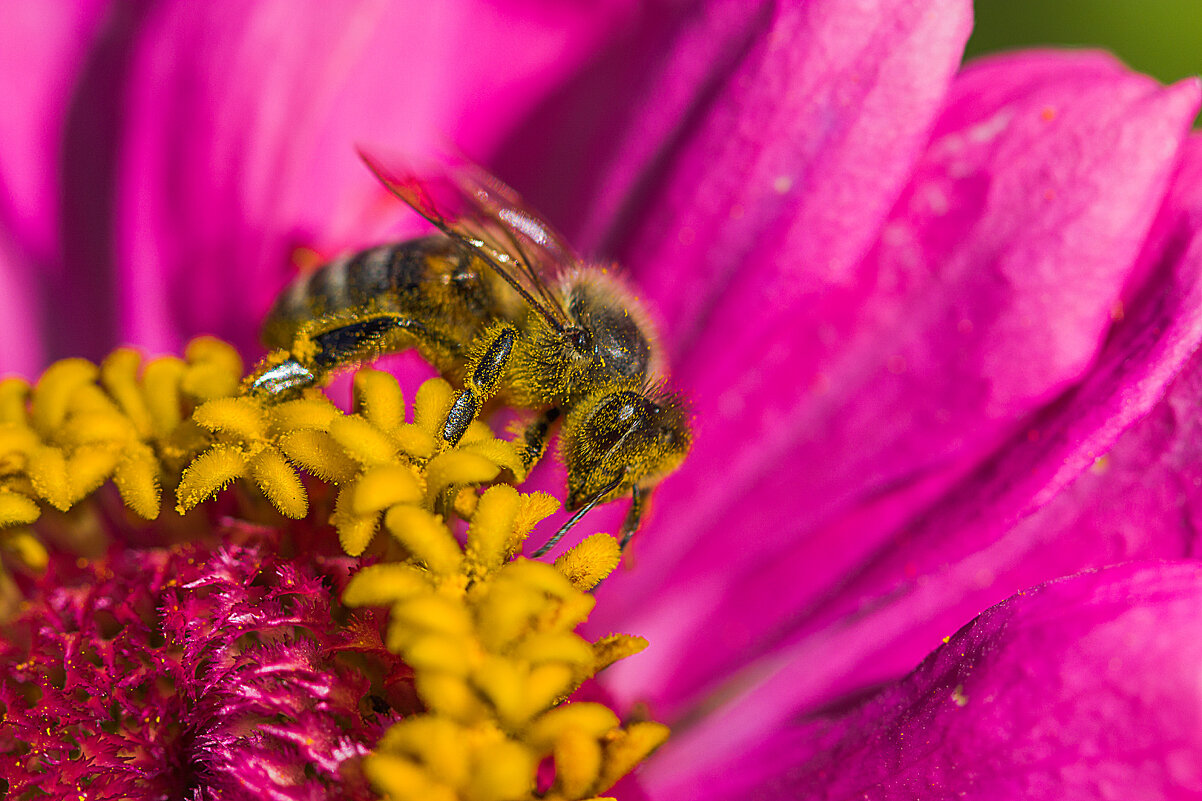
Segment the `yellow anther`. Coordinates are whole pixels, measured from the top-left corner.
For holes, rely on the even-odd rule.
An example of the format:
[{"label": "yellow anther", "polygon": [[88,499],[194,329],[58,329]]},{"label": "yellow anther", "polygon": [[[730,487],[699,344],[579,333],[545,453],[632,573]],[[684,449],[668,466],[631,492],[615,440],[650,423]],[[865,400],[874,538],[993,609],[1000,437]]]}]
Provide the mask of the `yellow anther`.
[{"label": "yellow anther", "polygon": [[460,801],[458,795],[451,787],[436,781],[422,768],[410,759],[385,753],[376,753],[365,759],[364,770],[372,783],[393,801]]},{"label": "yellow anther", "polygon": [[494,718],[490,709],[480,698],[478,691],[472,687],[462,678],[443,672],[422,672],[416,675],[415,685],[418,695],[432,713],[445,716],[454,720],[468,724]]},{"label": "yellow anther", "polygon": [[537,665],[531,669],[526,685],[526,703],[521,722],[525,722],[545,711],[572,691],[577,684],[575,673],[570,667],[561,663],[550,662]]},{"label": "yellow anther", "polygon": [[105,414],[117,416],[124,416],[116,402],[97,384],[89,382],[77,386],[72,392],[68,402],[66,417],[93,414]]},{"label": "yellow anther", "polygon": [[540,749],[550,750],[553,745],[566,731],[576,730],[598,739],[619,726],[618,717],[612,710],[602,704],[587,702],[579,702],[562,705],[552,709],[540,716],[531,726],[528,732],[528,739]]},{"label": "yellow anther", "polygon": [[56,438],[62,444],[72,446],[93,443],[123,443],[137,438],[138,434],[132,422],[126,416],[114,411],[91,411],[79,414],[74,414],[59,428]]},{"label": "yellow anther", "polygon": [[353,386],[355,400],[355,411],[361,413],[369,421],[383,431],[392,431],[404,422],[405,410],[403,396],[396,378],[385,372],[367,368],[359,370],[354,377]]},{"label": "yellow anther", "polygon": [[[33,566],[45,565],[46,550],[24,527],[39,520],[41,501],[65,510],[110,477],[128,508],[150,519],[161,509],[161,488],[184,468],[176,489],[177,509],[183,514],[235,479],[251,479],[282,514],[299,519],[309,513],[306,484],[297,470],[340,486],[331,520],[348,555],[364,553],[381,521],[407,553],[381,542],[373,558],[395,559],[361,569],[349,582],[342,598],[347,606],[390,605],[384,644],[414,672],[414,688],[426,711],[409,716],[382,740],[364,768],[376,788],[395,800],[504,801],[535,798],[539,761],[553,756],[556,780],[537,797],[570,801],[601,791],[661,741],[667,730],[639,724],[623,731],[615,713],[599,704],[564,704],[566,697],[597,670],[646,646],[642,639],[617,634],[594,644],[572,632],[597,602],[589,590],[614,568],[619,554],[612,537],[593,536],[552,565],[513,557],[531,528],[560,505],[543,492],[525,495],[505,483],[479,490],[502,474],[524,475],[515,445],[496,439],[487,424],[476,420],[456,447],[442,441],[441,432],[454,392],[444,379],[425,383],[416,394],[413,422],[407,423],[399,384],[388,374],[366,368],[355,378],[355,415],[346,415],[314,389],[289,402],[238,393],[242,363],[233,348],[205,337],[189,344],[186,360],[163,358],[143,365],[137,352],[118,349],[97,368],[84,360],[67,360],[49,368],[32,391],[23,380],[0,381],[0,506],[0,547]],[[86,505],[65,520],[68,529],[98,512]],[[469,522],[465,545],[459,544],[457,520]]]},{"label": "yellow anther", "polygon": [[499,573],[505,580],[516,582],[538,590],[558,599],[568,599],[581,594],[564,575],[545,563],[519,557],[504,567]]},{"label": "yellow anther", "polygon": [[466,678],[478,662],[478,651],[467,638],[436,635],[428,635],[415,639],[404,651],[406,663],[415,670],[420,671],[438,672]]},{"label": "yellow anther", "polygon": [[411,468],[397,464],[386,464],[369,468],[354,482],[351,511],[354,515],[362,516],[375,514],[395,504],[418,504],[423,498],[423,492]]},{"label": "yellow anther", "polygon": [[432,459],[427,466],[428,498],[432,501],[440,497],[442,493],[452,486],[486,483],[495,478],[501,469],[492,461],[481,455],[461,450],[453,450],[441,454]]},{"label": "yellow anther", "polygon": [[350,606],[384,605],[427,592],[432,589],[429,578],[429,574],[411,565],[403,563],[382,563],[363,568],[352,577],[344,592],[343,601]]},{"label": "yellow anther", "polygon": [[102,485],[115,471],[120,454],[116,449],[101,447],[83,447],[75,450],[67,462],[68,480],[70,491],[70,503],[73,504]]},{"label": "yellow anther", "polygon": [[403,636],[410,638],[430,633],[458,637],[469,636],[473,631],[472,620],[466,608],[459,602],[441,595],[421,595],[398,602],[393,609],[390,636],[393,629],[403,629]]},{"label": "yellow anther", "polygon": [[402,721],[391,727],[381,739],[377,750],[407,755],[422,763],[431,776],[441,782],[454,787],[461,787],[467,782],[471,765],[468,733],[464,728],[453,721],[438,717],[424,716]]},{"label": "yellow anther", "polygon": [[461,440],[461,445],[473,445],[479,442],[491,440],[495,438],[495,434],[488,425],[477,418],[470,423]]},{"label": "yellow anther", "polygon": [[337,508],[331,518],[331,522],[338,532],[340,545],[346,554],[353,557],[361,556],[374,537],[377,529],[378,521],[378,515],[373,515],[369,517],[356,517],[349,514],[341,514]]},{"label": "yellow anther", "polygon": [[471,520],[475,514],[479,505],[480,495],[473,487],[463,487],[454,495],[453,510],[453,514],[464,520]]},{"label": "yellow anther", "polygon": [[620,562],[621,552],[617,540],[607,534],[599,532],[587,538],[558,558],[553,566],[569,579],[576,588],[583,591],[591,590],[612,572]]},{"label": "yellow anther", "polygon": [[118,463],[113,478],[124,503],[141,517],[150,520],[156,519],[160,510],[161,492],[159,482],[159,463],[151,449],[144,445],[139,444],[130,448]]},{"label": "yellow anther", "polygon": [[267,417],[263,406],[254,399],[247,397],[222,397],[205,402],[194,411],[193,418],[199,425],[211,431],[225,433],[249,443],[263,440],[267,433]]},{"label": "yellow anther", "polygon": [[466,801],[505,801],[529,796],[534,790],[534,773],[536,765],[533,755],[521,744],[508,740],[502,740],[480,746],[470,773],[470,780],[464,788],[463,795]]},{"label": "yellow anther", "polygon": [[27,463],[29,454],[41,444],[36,434],[32,429],[14,423],[0,423],[0,474],[11,473],[23,469]]},{"label": "yellow anther", "polygon": [[623,634],[611,634],[595,642],[593,648],[596,655],[596,660],[594,670],[598,672],[618,661],[643,651],[648,645],[647,640],[641,637]]},{"label": "yellow anther", "polygon": [[529,672],[528,668],[515,661],[492,654],[487,654],[473,671],[471,679],[473,686],[479,689],[495,710],[496,715],[503,725],[510,728],[518,727],[525,723],[527,716],[526,688]]},{"label": "yellow anther", "polygon": [[350,457],[364,465],[382,464],[393,460],[397,450],[395,442],[386,434],[382,432],[361,416],[343,416],[333,421],[330,427],[330,434],[336,442],[344,448]]},{"label": "yellow anther", "polygon": [[624,730],[615,731],[604,747],[603,768],[594,792],[604,792],[646,758],[656,749],[665,742],[669,735],[669,729],[661,723],[649,722],[635,722]]},{"label": "yellow anther", "polygon": [[535,633],[523,639],[513,650],[512,656],[532,663],[538,663],[555,661],[580,667],[591,667],[594,662],[594,653],[590,643],[575,634],[567,633],[548,633]]},{"label": "yellow anther", "polygon": [[198,456],[183,473],[177,491],[177,509],[182,515],[226,486],[234,480],[246,474],[247,462],[244,454],[237,447],[218,445]]},{"label": "yellow anther", "polygon": [[432,434],[416,424],[403,424],[392,432],[398,448],[401,452],[414,458],[423,460],[428,459],[436,452],[439,440]]},{"label": "yellow anther", "polygon": [[347,456],[345,449],[324,431],[302,429],[285,434],[279,438],[279,448],[290,460],[312,475],[328,483],[341,484],[350,480],[359,471],[359,464]]},{"label": "yellow anther", "polygon": [[335,419],[341,416],[341,412],[327,399],[322,398],[306,398],[283,402],[270,407],[268,415],[273,433],[282,434],[289,432],[305,430],[326,430]]},{"label": "yellow anther", "polygon": [[597,738],[577,729],[568,729],[557,738],[554,745],[554,759],[556,771],[556,783],[558,791],[567,798],[584,798],[597,783],[602,767],[602,748]]},{"label": "yellow anther", "polygon": [[97,367],[84,359],[65,359],[51,365],[40,377],[33,391],[32,412],[32,421],[36,430],[44,436],[48,436],[61,425],[66,416],[73,394],[82,387],[91,384],[99,373]]},{"label": "yellow anther", "polygon": [[189,341],[185,347],[184,355],[187,362],[191,364],[211,364],[219,367],[232,374],[240,376],[243,371],[243,362],[236,349],[227,342],[212,336],[198,336]]},{"label": "yellow anther", "polygon": [[301,520],[307,513],[308,509],[307,494],[301,481],[294,469],[279,452],[273,449],[264,449],[251,459],[249,467],[251,475],[264,494],[272,504],[283,516]]},{"label": "yellow anther", "polygon": [[596,604],[596,598],[592,594],[581,593],[564,600],[559,608],[556,617],[547,625],[561,631],[568,631],[583,623],[591,613]]},{"label": "yellow anther", "polygon": [[236,391],[241,373],[228,371],[221,362],[202,362],[188,365],[181,378],[180,387],[185,394],[200,401],[231,396]]},{"label": "yellow anther", "polygon": [[515,550],[537,523],[559,510],[562,505],[558,499],[548,493],[537,491],[522,496],[519,511],[515,519],[514,528],[517,542],[511,542],[511,547]]},{"label": "yellow anther", "polygon": [[483,574],[498,569],[510,554],[509,549],[515,521],[521,504],[518,492],[509,485],[500,484],[491,487],[482,494],[473,515],[467,539],[467,553],[477,572]]},{"label": "yellow anther", "polygon": [[142,383],[147,408],[155,436],[163,438],[171,434],[182,421],[180,384],[186,368],[184,361],[174,357],[161,357],[148,362],[143,372]]},{"label": "yellow anther", "polygon": [[433,436],[439,435],[454,396],[454,392],[449,383],[442,379],[433,379],[422,383],[417,392],[414,405],[414,423]]},{"label": "yellow anther", "polygon": [[458,572],[462,562],[463,554],[457,542],[440,518],[418,507],[399,505],[391,508],[385,515],[385,525],[395,538],[410,551],[416,559],[424,563],[436,574],[448,575]]},{"label": "yellow anther", "polygon": [[532,620],[544,616],[550,605],[545,595],[532,588],[511,582],[493,580],[485,593],[481,593],[476,600],[480,639],[492,650],[499,652],[507,650],[513,642],[528,632]]},{"label": "yellow anther", "polygon": [[37,520],[40,515],[40,508],[33,500],[22,494],[6,490],[0,490],[0,528],[5,528],[31,524]]},{"label": "yellow anther", "polygon": [[64,511],[69,509],[74,500],[67,468],[67,460],[63,451],[56,447],[43,445],[35,448],[29,455],[27,473],[36,493],[57,509]]},{"label": "yellow anther", "polygon": [[40,571],[45,569],[49,560],[49,555],[42,543],[28,530],[18,530],[7,534],[3,541],[3,546],[14,553],[25,565],[34,570]]},{"label": "yellow anther", "polygon": [[0,425],[9,424],[24,426],[28,425],[28,415],[26,409],[26,403],[31,391],[29,383],[25,379],[14,377],[0,379]]},{"label": "yellow anther", "polygon": [[526,471],[516,448],[509,442],[490,437],[486,439],[480,439],[473,442],[465,443],[459,452],[477,454],[483,457],[493,464],[508,470],[513,473],[519,483],[526,479]]},{"label": "yellow anther", "polygon": [[152,434],[152,422],[145,398],[138,384],[138,373],[141,366],[142,358],[138,352],[130,348],[118,348],[103,360],[100,367],[101,384],[119,405],[123,413],[131,422],[140,436],[148,436]]}]

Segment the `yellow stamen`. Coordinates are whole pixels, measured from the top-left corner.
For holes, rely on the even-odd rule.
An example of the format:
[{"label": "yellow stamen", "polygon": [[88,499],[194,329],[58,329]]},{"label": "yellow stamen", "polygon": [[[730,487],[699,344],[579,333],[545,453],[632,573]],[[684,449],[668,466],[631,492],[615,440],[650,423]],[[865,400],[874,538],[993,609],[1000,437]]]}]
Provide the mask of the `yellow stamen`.
[{"label": "yellow stamen", "polygon": [[[576,688],[612,663],[646,648],[644,639],[616,633],[592,643],[575,632],[597,602],[589,591],[614,570],[621,556],[615,539],[603,533],[588,538],[551,565],[518,557],[528,532],[561,504],[547,493],[522,493],[502,480],[523,479],[526,472],[514,443],[496,438],[488,425],[476,420],[456,447],[443,441],[440,433],[455,392],[444,379],[428,380],[416,393],[410,419],[396,378],[365,368],[354,379],[354,414],[343,413],[316,389],[284,403],[240,393],[242,364],[235,350],[217,340],[202,338],[189,343],[184,360],[166,356],[145,362],[135,350],[117,349],[98,367],[83,360],[66,360],[50,367],[33,387],[19,379],[0,380],[0,531],[0,546],[34,569],[46,566],[47,552],[35,536],[44,504],[66,511],[110,479],[126,505],[142,518],[158,518],[163,488],[174,489],[179,513],[188,513],[234,481],[249,491],[240,500],[263,496],[288,518],[311,516],[307,485],[336,484],[338,490],[315,496],[314,506],[327,511],[346,552],[354,557],[372,548],[373,563],[354,574],[341,598],[347,606],[381,605],[390,609],[383,643],[414,672],[414,688],[424,708],[391,727],[363,767],[376,789],[396,800],[497,801],[535,798],[539,764],[551,764],[554,783],[537,797],[566,801],[596,798],[663,742],[668,729],[648,721],[623,725],[617,714],[601,704],[568,700]],[[381,523],[391,536],[372,545]]]},{"label": "yellow stamen", "polygon": [[607,534],[599,532],[587,538],[556,560],[555,567],[566,576],[579,589],[587,591],[595,587],[617,567],[621,557],[621,551],[617,540]]},{"label": "yellow stamen", "polygon": [[245,455],[235,446],[218,445],[200,455],[184,472],[177,489],[178,504],[177,509],[181,515],[194,508],[203,501],[214,495],[247,472],[247,463]]},{"label": "yellow stamen", "polygon": [[33,500],[21,494],[12,491],[0,490],[0,527],[28,525],[36,521],[40,515],[41,510]]}]

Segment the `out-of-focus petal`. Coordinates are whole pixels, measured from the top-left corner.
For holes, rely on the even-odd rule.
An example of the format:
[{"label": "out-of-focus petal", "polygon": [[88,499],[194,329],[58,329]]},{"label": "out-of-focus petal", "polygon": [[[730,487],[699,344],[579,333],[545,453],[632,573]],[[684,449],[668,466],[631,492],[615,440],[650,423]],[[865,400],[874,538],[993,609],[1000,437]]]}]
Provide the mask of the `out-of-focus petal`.
[{"label": "out-of-focus petal", "polygon": [[[255,323],[290,272],[296,247],[314,248],[319,258],[376,237],[408,213],[385,195],[353,154],[358,142],[404,151],[453,140],[470,153],[485,153],[529,107],[591,55],[627,14],[628,0],[585,5],[555,2],[483,2],[417,3],[410,0],[360,0],[339,5],[270,2],[235,8],[210,4],[118,4],[106,22],[105,35],[80,64],[73,81],[51,82],[45,93],[75,94],[72,113],[63,120],[46,120],[60,164],[42,167],[37,175],[61,179],[69,196],[62,233],[61,280],[36,303],[49,355],[99,355],[119,339],[163,350],[200,331],[221,334],[252,350]],[[71,39],[71,25],[49,26]]]},{"label": "out-of-focus petal", "polygon": [[936,799],[965,797],[1042,799],[1109,798],[1185,798],[1202,794],[1202,643],[1202,569],[1195,563],[1139,563],[1079,575],[1019,594],[987,611],[948,640],[911,675],[847,713],[790,726],[769,739],[762,739],[738,762],[740,770],[717,769],[712,747],[724,727],[748,725],[772,706],[771,695],[736,701],[733,714],[716,716],[708,732],[679,736],[643,776],[653,798],[745,799],[753,787],[756,799]]},{"label": "out-of-focus petal", "polygon": [[30,373],[41,366],[44,355],[37,328],[38,311],[59,281],[59,216],[62,200],[55,163],[63,144],[60,133],[77,97],[72,85],[105,19],[106,3],[101,0],[75,0],[48,4],[7,3],[0,7],[0,103],[5,111],[0,116],[0,322],[0,370]]},{"label": "out-of-focus petal", "polygon": [[[918,523],[902,523],[935,497],[936,521],[924,520],[924,551],[938,565],[951,558],[946,549],[970,554],[988,545],[1040,492],[1064,485],[1156,400],[1199,338],[1197,308],[1163,299],[1181,286],[1197,292],[1197,266],[1157,250],[1172,287],[1149,281],[1083,387],[1079,406],[1050,405],[1033,443],[1023,418],[1079,378],[1096,354],[1126,279],[1137,271],[1137,258],[1196,107],[1198,89],[1192,83],[1164,90],[1097,56],[1013,57],[979,66],[961,78],[927,155],[869,259],[876,284],[840,321],[852,337],[826,348],[809,340],[808,321],[795,321],[794,348],[782,347],[790,366],[797,348],[835,357],[818,361],[830,381],[801,396],[776,397],[773,386],[796,385],[796,372],[753,361],[728,391],[714,385],[698,402],[721,422],[723,392],[756,407],[721,423],[745,440],[707,443],[700,437],[694,460],[663,490],[663,507],[674,509],[642,540],[644,570],[611,582],[616,601],[661,648],[641,661],[642,676],[621,675],[631,695],[681,699],[778,640],[784,632],[812,631],[857,609],[863,596],[881,597],[900,582],[926,588],[927,565],[916,568],[908,547]],[[990,534],[961,540],[963,521],[948,521],[951,508],[967,513],[986,502],[980,477],[963,477],[998,446],[1007,468],[988,461],[980,470],[1006,492],[1037,465],[1051,474],[991,523]],[[901,557],[854,591],[824,598],[892,539]],[[842,670],[832,660],[798,680],[796,700]],[[727,382],[737,368],[710,360],[711,375]],[[959,479],[962,500],[950,505],[941,498]],[[959,606],[956,626],[982,605]],[[723,572],[697,579],[710,564],[723,564]],[[817,527],[842,506],[845,518]]]}]

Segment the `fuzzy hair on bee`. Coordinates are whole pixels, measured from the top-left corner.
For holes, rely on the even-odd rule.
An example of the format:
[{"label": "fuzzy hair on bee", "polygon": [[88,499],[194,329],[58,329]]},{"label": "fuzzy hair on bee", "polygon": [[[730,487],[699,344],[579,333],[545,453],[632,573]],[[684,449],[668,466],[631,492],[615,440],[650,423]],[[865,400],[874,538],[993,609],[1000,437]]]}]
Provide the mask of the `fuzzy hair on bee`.
[{"label": "fuzzy hair on bee", "polygon": [[629,493],[632,502],[623,527],[623,545],[640,525],[652,487],[682,463],[693,438],[685,399],[668,389],[666,363],[647,310],[615,271],[583,262],[552,227],[526,208],[514,191],[475,165],[459,162],[421,171],[395,167],[371,155],[360,154],[385,187],[436,227],[442,234],[374,247],[333,261],[297,279],[279,294],[265,321],[261,338],[273,350],[246,379],[245,392],[283,400],[324,382],[333,372],[413,347],[452,382],[461,386],[448,411],[441,437],[455,445],[491,401],[535,412],[518,439],[527,467],[540,457],[555,426],[560,426],[560,452],[568,477],[567,507],[577,513],[535,556],[547,551],[580,516],[595,505]]}]

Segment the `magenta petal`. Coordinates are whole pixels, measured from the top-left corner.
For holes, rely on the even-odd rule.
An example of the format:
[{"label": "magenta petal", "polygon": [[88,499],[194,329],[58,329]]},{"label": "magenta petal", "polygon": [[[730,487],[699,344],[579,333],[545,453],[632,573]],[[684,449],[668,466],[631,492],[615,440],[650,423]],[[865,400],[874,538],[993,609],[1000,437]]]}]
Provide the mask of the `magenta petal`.
[{"label": "magenta petal", "polygon": [[[387,201],[354,154],[355,143],[381,144],[400,151],[418,151],[451,134],[468,150],[483,150],[537,97],[589,52],[612,21],[615,3],[575,13],[553,6],[520,26],[487,4],[464,2],[430,4],[402,0],[302,6],[289,2],[259,3],[236,15],[223,6],[171,6],[152,20],[135,55],[119,225],[125,296],[122,324],[128,338],[153,347],[175,347],[181,337],[208,330],[251,348],[254,324],[289,274],[292,249],[306,245],[326,257],[379,236],[381,219],[392,222],[405,216],[400,204]],[[469,54],[447,43],[462,41],[471,30]]]},{"label": "magenta petal", "polygon": [[[221,334],[252,349],[255,321],[292,268],[295,247],[314,247],[319,257],[363,243],[406,215],[399,202],[388,201],[353,155],[357,141],[410,150],[452,138],[470,152],[484,153],[539,99],[587,59],[628,16],[629,0],[591,4],[456,1],[432,4],[400,0],[359,0],[334,6],[273,1],[248,6],[72,3],[26,14],[6,9],[1,58],[18,58],[0,85],[8,110],[0,143],[0,177],[9,194],[0,211],[0,290],[23,314],[3,315],[0,339],[7,343],[30,340],[29,330],[40,330],[46,356],[100,355],[120,338],[154,349],[175,349],[183,338],[202,332]],[[5,367],[37,360],[32,354],[14,354]]]},{"label": "magenta petal", "polygon": [[[835,695],[897,676],[943,633],[1015,590],[1086,568],[1134,559],[1193,556],[1200,551],[1192,509],[1202,504],[1201,475],[1202,447],[1192,419],[1202,397],[1197,351],[1202,335],[1202,139],[1193,138],[1184,150],[1184,159],[1137,270],[1146,274],[1084,381],[1036,416],[991,458],[925,510],[901,524],[868,565],[825,600],[818,614],[795,626],[796,641],[827,626],[834,638],[860,644],[842,649],[847,655],[865,645],[862,655],[841,665],[839,680],[820,692]],[[776,563],[779,576],[813,558],[802,549]]]},{"label": "magenta petal", "polygon": [[930,656],[914,673],[848,713],[784,729],[734,763],[714,758],[710,744],[723,728],[761,725],[774,704],[771,695],[752,693],[706,724],[710,731],[676,738],[643,776],[653,798],[862,799],[1022,798],[1031,801],[1089,798],[1193,798],[1202,793],[1202,639],[1202,568],[1193,563],[1143,563],[1083,574],[1016,595],[981,615]]},{"label": "magenta petal", "polygon": [[[988,520],[991,533],[970,536],[951,511],[970,513],[985,501],[977,479],[965,479],[958,502],[940,501],[941,494],[1002,442],[1011,468],[987,464],[1002,488],[1032,471],[1031,458],[1047,471],[1038,491],[1060,487],[1152,404],[1198,339],[1197,308],[1163,300],[1178,290],[1151,282],[1111,346],[1113,351],[1073,409],[1050,408],[1043,441],[1032,443],[1019,415],[1036,410],[1088,368],[1139,253],[1197,101],[1196,85],[1163,89],[1096,56],[1038,56],[995,61],[963,76],[926,157],[870,260],[872,274],[890,277],[846,311],[855,335],[833,349],[831,382],[794,398],[779,398],[774,377],[814,368],[803,362],[771,369],[747,356],[741,377],[711,348],[710,375],[729,384],[699,395],[700,422],[739,433],[739,441],[700,438],[694,460],[663,488],[661,508],[674,509],[643,538],[643,570],[612,582],[613,602],[628,614],[625,624],[664,645],[639,666],[618,666],[629,695],[662,698],[668,710],[790,631],[799,638],[824,626],[809,607],[891,540],[900,557],[819,608],[823,622],[841,618],[862,602],[907,587],[928,600],[908,617],[885,608],[899,625],[953,604],[956,626],[985,604],[963,603],[957,594],[981,578],[971,573],[958,584],[925,581],[931,567],[904,548],[922,525],[930,563],[943,564],[951,553],[973,554],[991,542],[1033,499],[1028,493]],[[795,702],[821,702],[818,686],[847,667],[823,664],[799,680]],[[1197,271],[1172,257],[1159,277],[1196,291]],[[891,659],[877,666],[891,676],[921,656],[890,641]],[[804,350],[814,333],[795,320],[793,337]],[[744,408],[723,424],[722,404]],[[1040,450],[1025,461],[1011,452],[1034,447]],[[933,512],[903,526],[926,503]],[[842,507],[844,519],[816,526]],[[925,274],[920,265],[939,266],[939,274]],[[789,341],[782,320],[777,341]],[[1007,78],[1011,92],[995,91]]]},{"label": "magenta petal", "polygon": [[63,144],[59,134],[77,99],[70,88],[105,17],[105,3],[98,0],[74,0],[48,4],[7,3],[0,7],[0,129],[0,371],[32,374],[43,364],[45,344],[36,333],[42,328],[41,310],[50,305],[62,281],[59,235],[61,201],[56,162]]}]

